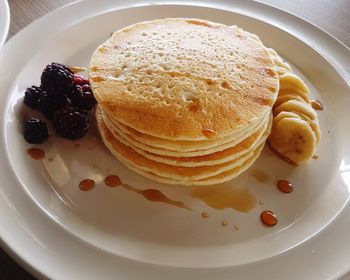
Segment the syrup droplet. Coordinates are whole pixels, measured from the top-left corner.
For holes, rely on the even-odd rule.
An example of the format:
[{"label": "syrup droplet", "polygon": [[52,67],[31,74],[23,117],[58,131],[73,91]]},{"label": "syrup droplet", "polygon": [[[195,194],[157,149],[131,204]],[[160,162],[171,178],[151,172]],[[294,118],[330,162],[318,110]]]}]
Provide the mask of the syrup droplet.
[{"label": "syrup droplet", "polygon": [[290,181],[284,180],[279,180],[277,183],[277,187],[281,192],[285,193],[289,193],[293,192],[294,189],[292,183],[288,182]]},{"label": "syrup droplet", "polygon": [[202,134],[208,138],[212,138],[216,136],[217,135],[215,131],[211,129],[203,129],[202,132]]},{"label": "syrup droplet", "polygon": [[91,78],[92,81],[97,82],[101,82],[106,80],[106,79],[100,76],[95,76]]},{"label": "syrup droplet", "polygon": [[209,216],[207,212],[202,212],[201,216],[204,218],[209,218]]},{"label": "syrup droplet", "polygon": [[129,191],[132,191],[141,195],[144,197],[148,200],[153,201],[166,203],[177,207],[193,211],[192,209],[183,203],[184,202],[172,200],[167,197],[161,192],[159,190],[153,189],[149,189],[141,190],[133,187],[127,184],[121,184],[121,186],[125,189]]},{"label": "syrup droplet", "polygon": [[312,158],[314,159],[318,159],[319,158],[318,154],[315,154],[315,156],[314,154]]},{"label": "syrup droplet", "polygon": [[71,66],[69,67],[74,74],[77,73],[82,72],[87,70],[87,68],[83,67],[75,66]]},{"label": "syrup droplet", "polygon": [[115,175],[110,175],[105,178],[104,183],[109,187],[117,187],[121,185],[121,181],[119,177]]},{"label": "syrup droplet", "polygon": [[228,224],[228,222],[226,221],[222,221],[222,226],[227,226]]},{"label": "syrup droplet", "polygon": [[195,188],[191,191],[191,196],[199,199],[205,203],[210,207],[217,209],[222,209],[231,208],[241,212],[247,212],[252,209],[256,206],[256,199],[249,191],[246,187],[239,186],[223,185],[216,185],[212,186]]},{"label": "syrup droplet", "polygon": [[322,111],[324,108],[322,103],[318,100],[311,100],[311,105],[313,109]]},{"label": "syrup droplet", "polygon": [[196,20],[186,20],[187,23],[197,25],[203,26],[211,28],[212,26],[205,22],[200,21]]},{"label": "syrup droplet", "polygon": [[239,230],[240,229],[238,225],[235,225],[234,228],[235,230]]},{"label": "syrup droplet", "polygon": [[270,178],[269,179],[269,175],[258,169],[254,169],[250,174],[252,176],[259,182],[262,183],[266,183],[268,182]]},{"label": "syrup droplet", "polygon": [[277,224],[278,220],[276,215],[271,211],[263,211],[260,216],[262,223],[268,226],[275,226]]},{"label": "syrup droplet", "polygon": [[44,158],[45,157],[45,153],[42,149],[34,148],[31,148],[27,149],[27,154],[34,160],[40,160]]},{"label": "syrup droplet", "polygon": [[84,191],[88,191],[95,187],[95,181],[90,179],[85,179],[83,180],[79,183],[79,186],[80,190]]}]

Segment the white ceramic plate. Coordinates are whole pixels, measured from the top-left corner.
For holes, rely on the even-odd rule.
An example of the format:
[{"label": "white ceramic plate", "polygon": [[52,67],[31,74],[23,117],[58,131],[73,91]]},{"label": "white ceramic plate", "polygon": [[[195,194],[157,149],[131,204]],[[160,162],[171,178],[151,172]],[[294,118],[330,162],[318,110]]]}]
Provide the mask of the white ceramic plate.
[{"label": "white ceramic plate", "polygon": [[[7,43],[0,55],[0,64],[8,66],[0,69],[1,100],[0,197],[0,234],[3,246],[34,275],[60,279],[229,279],[235,277],[242,279],[301,279],[327,279],[340,276],[348,270],[350,222],[348,205],[350,180],[350,132],[348,128],[350,96],[349,81],[349,50],[327,34],[313,26],[286,13],[259,3],[247,1],[220,1],[189,4],[183,2],[146,5],[136,2],[131,6],[127,1],[83,1],[54,12],[30,25]],[[281,161],[266,148],[253,168],[231,183],[248,189],[260,203],[247,214],[231,209],[215,210],[190,197],[187,189],[160,185],[145,179],[128,170],[107,152],[92,129],[77,148],[74,143],[52,136],[46,144],[41,146],[46,152],[46,158],[41,162],[32,161],[26,154],[27,145],[22,136],[22,119],[33,112],[22,106],[22,95],[28,86],[39,83],[40,74],[45,65],[53,61],[74,65],[87,66],[91,52],[115,30],[135,22],[166,17],[196,17],[239,26],[260,36],[265,44],[274,48],[294,66],[295,71],[305,79],[310,87],[313,98],[320,99],[326,108],[319,115],[323,135],[318,151],[319,159],[310,161],[307,165],[296,168]],[[151,202],[139,195],[119,188],[111,189],[104,186],[103,177],[116,173],[125,182],[139,188],[157,188],[173,199],[185,201],[198,212],[192,212],[161,203]],[[266,209],[273,210],[279,217],[279,224],[272,228],[263,227],[259,219],[260,212]],[[295,191],[288,195],[280,193],[274,185],[277,179],[288,179],[294,183]],[[92,177],[98,184],[91,192],[83,192],[78,189],[79,180]],[[258,169],[269,175],[268,183],[261,184],[250,174],[253,169]],[[200,214],[203,210],[209,213],[209,219],[203,219]],[[223,219],[229,223],[225,228],[221,224]]]},{"label": "white ceramic plate", "polygon": [[4,44],[8,34],[10,22],[10,15],[9,8],[7,0],[0,0],[0,50],[3,45]]}]

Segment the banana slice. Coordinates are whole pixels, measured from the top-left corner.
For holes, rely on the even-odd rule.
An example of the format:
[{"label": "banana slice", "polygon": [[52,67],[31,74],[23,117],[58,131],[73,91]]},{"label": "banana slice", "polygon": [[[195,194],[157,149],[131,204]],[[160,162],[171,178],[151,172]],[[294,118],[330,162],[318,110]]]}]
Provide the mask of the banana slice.
[{"label": "banana slice", "polygon": [[274,108],[276,108],[280,105],[290,100],[297,100],[301,102],[305,102],[303,98],[301,96],[294,94],[279,94],[276,101],[274,105]]},{"label": "banana slice", "polygon": [[270,146],[274,150],[283,157],[288,159],[298,165],[305,162],[312,157],[315,153],[316,146],[317,142],[315,134],[308,123],[304,120],[298,117],[285,117],[276,115],[278,116],[274,120],[274,121],[271,133],[268,139]]},{"label": "banana slice", "polygon": [[280,80],[280,90],[294,90],[304,92],[308,95],[309,93],[309,91],[307,87],[303,81],[297,76],[294,74],[290,72],[280,76],[279,78]]},{"label": "banana slice", "polygon": [[279,121],[280,119],[285,118],[299,118],[305,121],[309,124],[315,135],[316,139],[316,143],[318,144],[319,140],[320,142],[321,134],[320,129],[318,124],[318,120],[313,120],[309,119],[306,115],[292,112],[283,111],[273,118],[274,123]]},{"label": "banana slice", "polygon": [[301,90],[289,89],[284,89],[279,91],[278,97],[288,95],[302,98],[302,100],[306,103],[311,104],[310,98],[308,93]]},{"label": "banana slice", "polygon": [[321,133],[320,128],[318,122],[318,118],[317,118],[314,120],[309,119],[306,115],[299,113],[299,117],[306,121],[310,126],[314,133],[316,138],[316,144],[318,144],[321,138]]},{"label": "banana slice", "polygon": [[297,100],[293,99],[285,102],[280,105],[274,109],[274,115],[276,115],[283,111],[294,112],[297,114],[303,114],[307,116],[310,120],[315,120],[317,119],[317,115],[314,109],[308,104],[304,102]]},{"label": "banana slice", "polygon": [[273,124],[274,124],[280,121],[281,119],[286,118],[301,118],[296,114],[291,112],[287,112],[283,111],[284,112],[281,112],[276,116],[273,118]]}]

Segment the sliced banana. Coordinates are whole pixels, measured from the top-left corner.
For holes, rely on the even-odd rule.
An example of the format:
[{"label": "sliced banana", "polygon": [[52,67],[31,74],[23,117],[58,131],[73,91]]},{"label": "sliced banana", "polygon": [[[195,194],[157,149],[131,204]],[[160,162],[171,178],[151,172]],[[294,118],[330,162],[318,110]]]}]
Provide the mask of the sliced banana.
[{"label": "sliced banana", "polygon": [[316,112],[311,106],[309,91],[305,83],[297,76],[293,73],[291,67],[273,50],[269,48],[269,52],[275,64],[276,70],[279,76],[280,84],[279,94],[273,108],[273,122],[272,131],[268,140],[271,148],[285,158],[297,164],[301,164],[309,159],[314,155],[317,143],[319,142],[321,135]]},{"label": "sliced banana", "polygon": [[284,74],[279,77],[280,81],[280,90],[290,89],[293,90],[304,92],[308,94],[309,92],[308,88],[307,87],[303,81],[297,76],[291,72]]},{"label": "sliced banana", "polygon": [[299,118],[307,122],[310,126],[314,133],[316,138],[316,142],[318,143],[320,139],[321,135],[320,128],[319,130],[318,120],[313,120],[309,119],[306,115],[302,114],[297,114],[293,112],[281,111],[278,115],[274,117],[273,121],[276,122],[283,118]]},{"label": "sliced banana", "polygon": [[292,99],[283,103],[274,109],[274,115],[276,115],[283,111],[294,112],[297,114],[303,114],[305,115],[312,120],[316,120],[317,119],[317,115],[314,109],[308,104],[298,100]]},{"label": "sliced banana", "polygon": [[279,94],[274,105],[274,108],[276,108],[280,105],[290,100],[297,100],[301,102],[305,102],[303,98],[301,96],[294,94],[285,94],[281,95]]},{"label": "sliced banana", "polygon": [[289,118],[283,117],[279,117],[277,121],[275,119],[274,121],[271,133],[268,139],[271,147],[278,153],[283,157],[288,159],[298,165],[303,163],[309,159],[315,154],[316,142],[317,142],[315,134],[308,123],[304,120],[298,117],[294,117]]},{"label": "sliced banana", "polygon": [[304,115],[305,114],[298,113],[299,117],[300,117],[308,123],[315,134],[316,140],[316,144],[318,144],[321,138],[321,133],[318,122],[318,118],[317,118],[314,120],[309,119],[308,116]]},{"label": "sliced banana", "polygon": [[310,98],[308,93],[301,90],[289,89],[284,89],[279,91],[278,97],[288,95],[302,98],[302,100],[306,103],[311,104]]}]

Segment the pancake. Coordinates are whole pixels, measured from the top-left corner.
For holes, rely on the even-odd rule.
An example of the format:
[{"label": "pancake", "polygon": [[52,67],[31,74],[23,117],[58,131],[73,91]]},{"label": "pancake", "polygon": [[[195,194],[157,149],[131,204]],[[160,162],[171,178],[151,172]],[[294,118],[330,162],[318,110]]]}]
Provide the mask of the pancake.
[{"label": "pancake", "polygon": [[156,137],[139,132],[112,119],[105,113],[106,120],[110,129],[118,131],[121,134],[125,134],[133,140],[146,145],[158,148],[185,153],[193,151],[205,150],[219,146],[234,141],[239,142],[243,139],[248,137],[267,122],[265,117],[250,128],[245,130],[243,130],[233,137],[231,136],[226,137],[217,139],[197,141],[177,141],[166,139]]},{"label": "pancake", "polygon": [[269,119],[268,115],[255,130],[251,134],[248,130],[248,135],[244,135],[237,139],[234,139],[233,141],[212,147],[208,149],[202,150],[201,148],[192,151],[188,151],[170,150],[153,146],[148,145],[138,141],[134,139],[129,135],[120,130],[110,122],[110,120],[106,114],[102,112],[104,121],[107,126],[112,132],[117,133],[126,141],[133,147],[143,150],[147,152],[161,155],[165,156],[182,157],[190,157],[208,155],[216,152],[221,151],[234,146],[250,136],[257,131],[264,127],[266,128]]},{"label": "pancake", "polygon": [[270,116],[269,121],[262,127],[250,136],[245,139],[238,144],[217,152],[199,156],[181,157],[168,156],[159,154],[151,153],[134,146],[126,139],[116,131],[110,128],[105,121],[104,112],[98,107],[97,112],[103,120],[104,124],[109,130],[117,140],[123,144],[128,146],[138,153],[147,158],[154,161],[167,164],[169,165],[189,167],[204,166],[219,164],[234,160],[235,159],[253,149],[260,144],[262,138],[271,128],[272,115]]},{"label": "pancake", "polygon": [[254,152],[251,158],[250,158],[240,166],[212,177],[208,178],[204,180],[193,181],[189,181],[173,180],[168,178],[162,177],[152,173],[143,171],[136,168],[121,160],[129,169],[145,177],[157,182],[167,184],[173,185],[194,186],[205,186],[214,185],[226,182],[235,178],[245,171],[250,167],[251,167],[254,162],[260,154],[265,144],[261,144]]},{"label": "pancake", "polygon": [[[108,128],[105,124],[100,108],[97,108],[96,115],[97,125],[102,139],[106,146],[111,152],[114,155],[129,168],[147,177],[159,177],[165,179],[158,179],[158,181],[168,181],[174,184],[180,183],[184,185],[206,185],[206,178],[210,179],[212,183],[213,178],[217,176],[220,178],[220,182],[228,178],[233,178],[235,174],[240,174],[240,171],[249,167],[253,162],[251,159],[255,157],[261,150],[270,132],[271,125],[265,132],[264,136],[260,138],[259,144],[257,148],[242,155],[236,159],[225,163],[208,166],[190,167],[185,167],[173,166],[153,161],[145,157],[138,153],[130,147],[120,142]],[[227,176],[220,175],[222,174],[227,174]]]},{"label": "pancake", "polygon": [[220,139],[229,136],[233,139],[241,130],[248,130],[264,117],[269,114],[278,94],[279,81],[269,52],[260,41],[252,38],[250,34],[235,26],[231,27],[202,20],[186,19],[164,19],[136,24],[117,31],[93,53],[90,65],[89,79],[96,99],[108,116],[141,133],[164,139],[196,141],[207,140],[206,129],[213,131],[212,139]]}]

